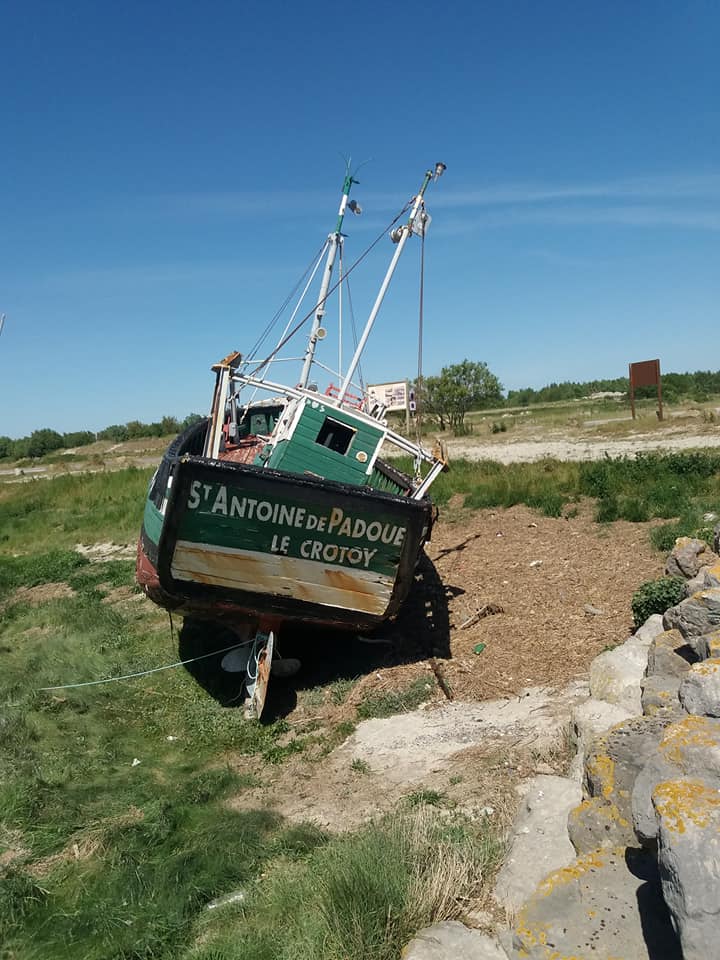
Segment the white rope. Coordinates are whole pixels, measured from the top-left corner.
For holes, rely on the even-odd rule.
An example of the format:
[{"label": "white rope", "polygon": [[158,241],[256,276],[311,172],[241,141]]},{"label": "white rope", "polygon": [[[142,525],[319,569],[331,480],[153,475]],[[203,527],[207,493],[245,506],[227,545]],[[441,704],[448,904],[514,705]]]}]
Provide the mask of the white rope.
[{"label": "white rope", "polygon": [[244,641],[209,653],[185,660],[180,661],[148,670],[111,678],[39,688],[40,691],[48,691],[75,688],[121,681],[145,676],[162,671],[195,662],[212,656],[216,656],[241,647],[246,646],[255,641]]}]

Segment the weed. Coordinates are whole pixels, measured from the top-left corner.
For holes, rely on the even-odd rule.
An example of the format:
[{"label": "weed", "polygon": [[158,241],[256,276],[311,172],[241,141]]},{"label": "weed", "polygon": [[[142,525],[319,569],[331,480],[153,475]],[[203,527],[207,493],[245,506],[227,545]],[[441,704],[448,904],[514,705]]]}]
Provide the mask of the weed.
[{"label": "weed", "polygon": [[352,679],[339,679],[333,682],[330,686],[331,699],[335,705],[340,705],[344,703],[352,689],[357,683],[357,678]]},{"label": "weed", "polygon": [[369,764],[365,761],[359,758],[356,758],[351,762],[350,767],[352,771],[357,773],[366,774],[370,772],[370,768]]},{"label": "weed", "polygon": [[409,794],[404,798],[409,807],[430,806],[440,806],[444,804],[447,798],[445,794],[436,790],[420,789]]},{"label": "weed", "polygon": [[431,696],[435,688],[435,684],[424,678],[418,678],[409,685],[405,690],[393,691],[372,695],[357,706],[357,715],[359,719],[385,718],[400,713],[407,712],[416,708]]},{"label": "weed", "polygon": [[670,607],[679,603],[685,597],[685,582],[681,578],[671,577],[664,577],[642,583],[633,595],[631,603],[635,625],[639,627],[653,614],[662,614]]}]

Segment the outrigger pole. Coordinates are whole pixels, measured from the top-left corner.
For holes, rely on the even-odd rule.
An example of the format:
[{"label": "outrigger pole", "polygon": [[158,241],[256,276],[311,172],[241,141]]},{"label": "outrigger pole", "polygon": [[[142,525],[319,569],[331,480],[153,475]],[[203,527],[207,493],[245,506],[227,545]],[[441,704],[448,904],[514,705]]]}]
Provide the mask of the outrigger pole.
[{"label": "outrigger pole", "polygon": [[305,355],[299,384],[301,388],[306,388],[308,383],[317,341],[322,338],[322,319],[325,313],[327,297],[337,252],[343,241],[342,226],[345,213],[348,208],[354,213],[360,214],[361,210],[360,206],[354,201],[348,202],[348,196],[353,183],[359,183],[348,170],[343,185],[341,198],[335,231],[328,236],[329,247],[321,284],[317,306],[313,319],[312,327]]},{"label": "outrigger pole", "polygon": [[[378,313],[398,262],[408,238],[414,229],[416,220],[424,201],[424,194],[431,180],[439,178],[447,167],[444,163],[437,163],[434,170],[427,170],[421,188],[414,200],[410,215],[406,224],[391,232],[391,238],[397,245],[396,249],[353,357],[338,394],[338,401],[342,402],[347,392]],[[426,226],[422,223],[419,229],[421,235]]]}]

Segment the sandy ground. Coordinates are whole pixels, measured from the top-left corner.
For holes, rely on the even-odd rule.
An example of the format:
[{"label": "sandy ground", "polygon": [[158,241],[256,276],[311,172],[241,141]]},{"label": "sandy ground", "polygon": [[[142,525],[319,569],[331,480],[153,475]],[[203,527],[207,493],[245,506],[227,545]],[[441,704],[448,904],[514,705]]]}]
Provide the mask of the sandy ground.
[{"label": "sandy ground", "polygon": [[504,442],[478,442],[471,439],[452,439],[447,442],[450,459],[493,460],[505,464],[521,462],[532,462],[547,458],[568,461],[600,460],[606,457],[632,457],[641,452],[657,451],[662,452],[714,448],[720,448],[720,427],[716,432],[697,435],[688,435],[683,431],[673,434],[668,431],[660,435],[637,436],[621,440],[610,440],[602,438],[570,439],[511,440]]}]

